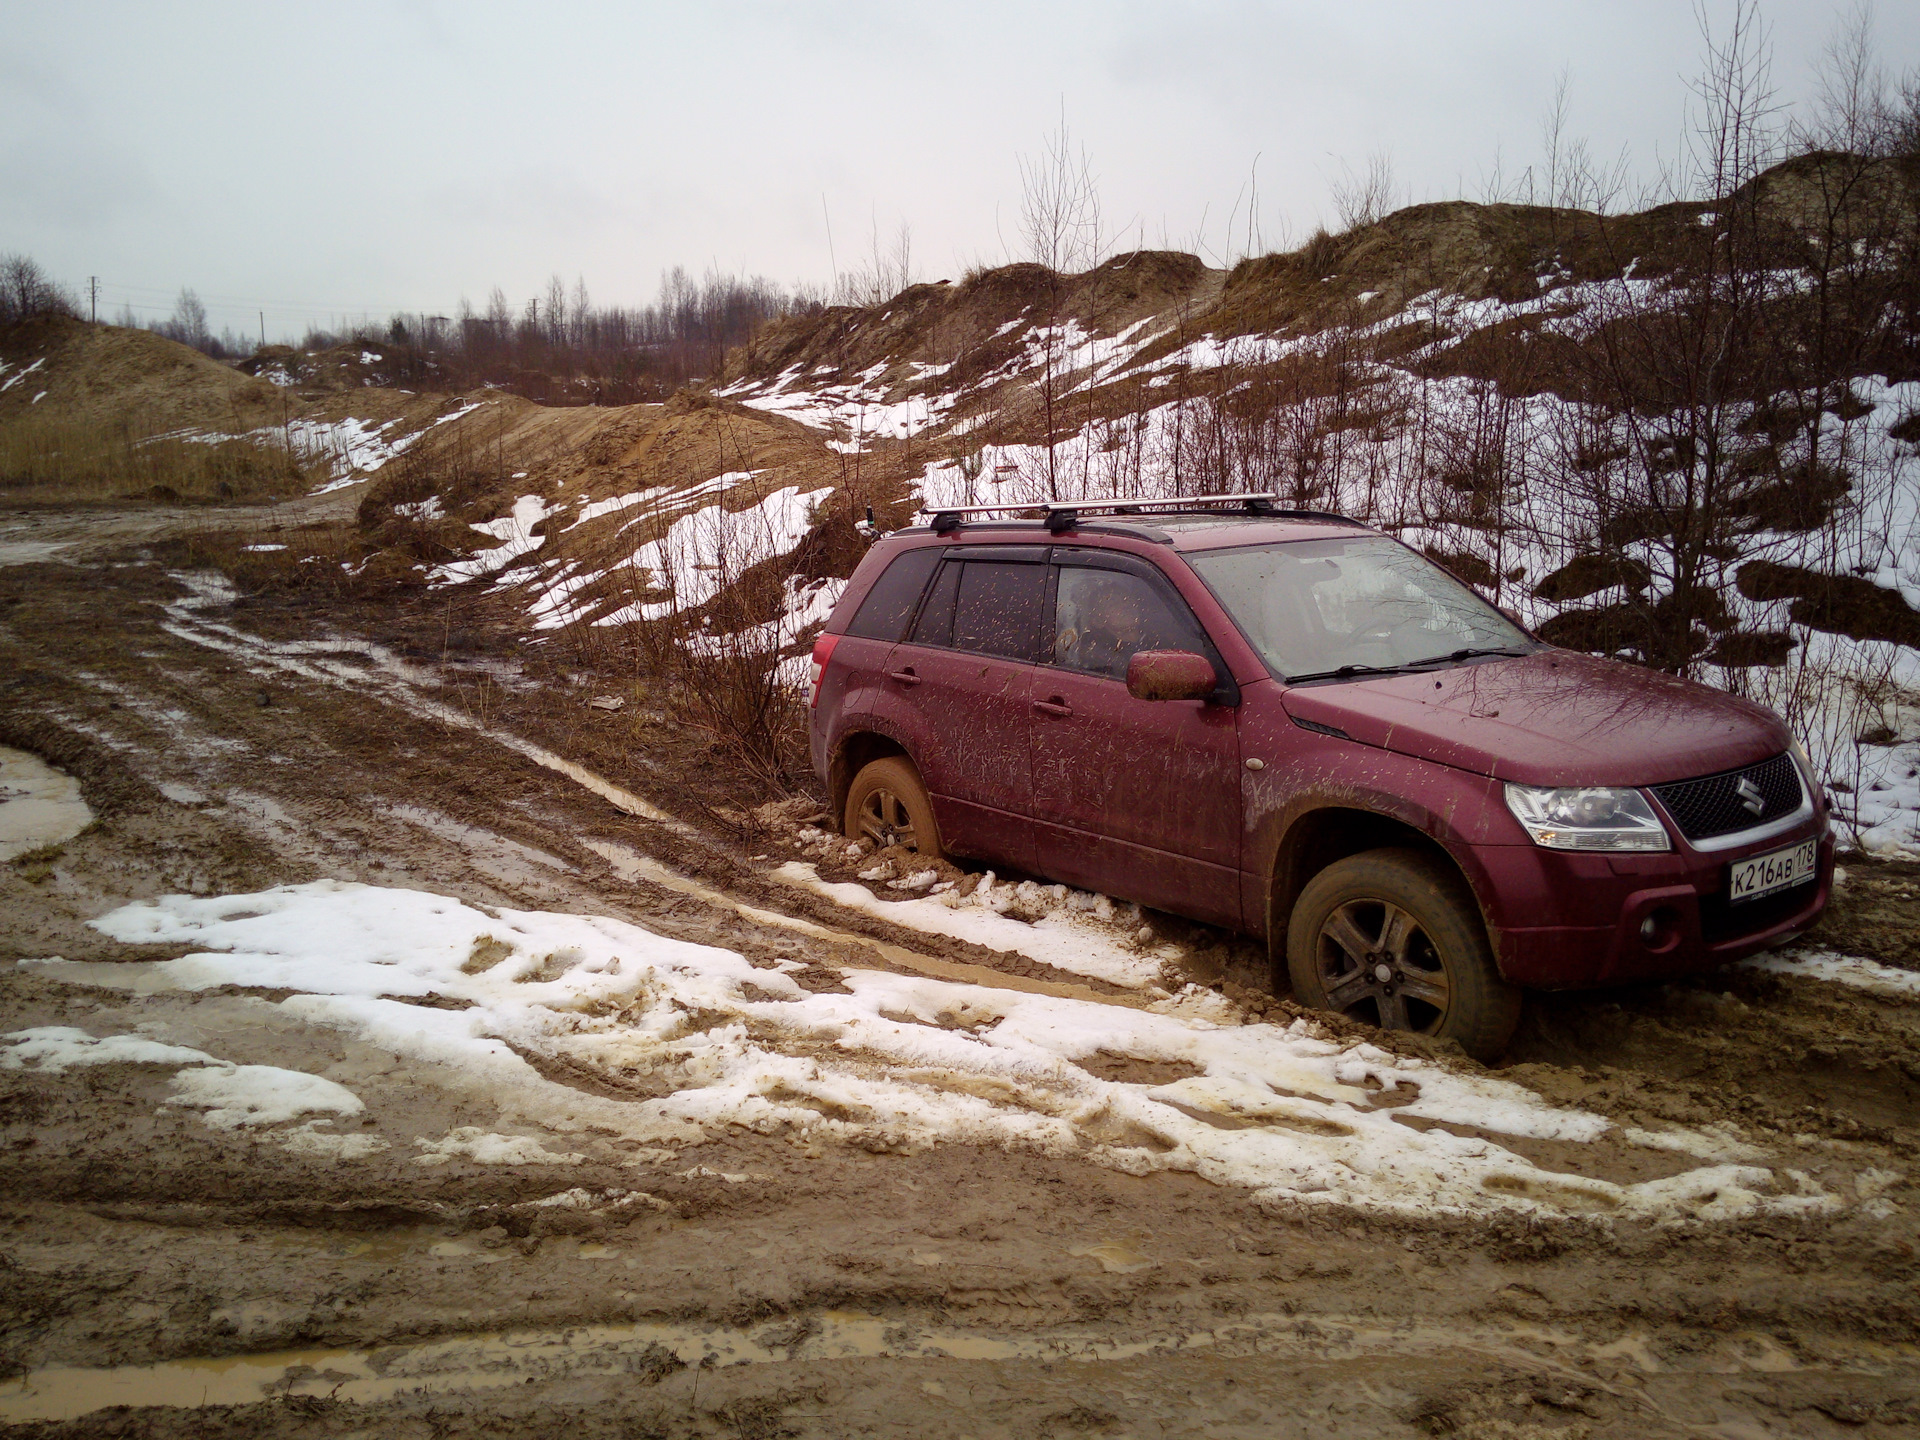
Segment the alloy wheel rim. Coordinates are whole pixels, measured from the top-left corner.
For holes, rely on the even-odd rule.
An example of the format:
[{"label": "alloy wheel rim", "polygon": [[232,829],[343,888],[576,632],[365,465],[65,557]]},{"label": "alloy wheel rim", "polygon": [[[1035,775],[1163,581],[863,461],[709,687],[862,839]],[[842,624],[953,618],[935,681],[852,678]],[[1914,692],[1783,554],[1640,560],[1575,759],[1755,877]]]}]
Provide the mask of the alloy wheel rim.
[{"label": "alloy wheel rim", "polygon": [[1361,898],[1338,905],[1323,922],[1317,946],[1320,979],[1329,1009],[1383,1028],[1433,1034],[1443,1025],[1450,1007],[1452,986],[1444,956],[1411,912],[1384,900]]},{"label": "alloy wheel rim", "polygon": [[858,814],[859,831],[862,837],[872,840],[877,850],[899,845],[918,852],[917,837],[910,813],[903,798],[888,788],[880,787],[869,793],[862,801]]}]

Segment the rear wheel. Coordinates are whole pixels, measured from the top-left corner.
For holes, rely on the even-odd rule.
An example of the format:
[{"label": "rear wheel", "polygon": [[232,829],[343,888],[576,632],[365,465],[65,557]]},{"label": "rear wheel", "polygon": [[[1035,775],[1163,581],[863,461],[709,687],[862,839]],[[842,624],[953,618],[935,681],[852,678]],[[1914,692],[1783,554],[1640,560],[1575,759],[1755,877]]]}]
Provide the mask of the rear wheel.
[{"label": "rear wheel", "polygon": [[1287,933],[1287,968],[1298,1001],[1377,1026],[1454,1040],[1476,1058],[1489,1062],[1502,1052],[1519,1018],[1521,995],[1499,976],[1475,906],[1463,883],[1414,850],[1382,849],[1348,857],[1324,869],[1307,884],[1293,910]]},{"label": "rear wheel", "polygon": [[877,850],[900,845],[928,860],[941,859],[940,843],[930,800],[911,763],[896,755],[873,761],[860,770],[848,791],[843,832],[852,838],[870,840]]}]

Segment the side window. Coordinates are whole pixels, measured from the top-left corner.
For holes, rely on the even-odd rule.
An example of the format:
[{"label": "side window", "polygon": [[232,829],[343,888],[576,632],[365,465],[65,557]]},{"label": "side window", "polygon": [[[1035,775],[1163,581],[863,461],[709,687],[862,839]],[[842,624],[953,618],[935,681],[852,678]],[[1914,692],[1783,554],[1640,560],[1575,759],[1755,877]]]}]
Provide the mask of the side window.
[{"label": "side window", "polygon": [[942,557],[940,547],[925,547],[907,551],[894,559],[869,591],[847,628],[847,635],[891,642],[902,640],[930,576]]},{"label": "side window", "polygon": [[954,611],[962,564],[950,561],[942,568],[922,610],[912,635],[912,643],[946,648],[953,644]]},{"label": "side window", "polygon": [[1186,605],[1144,577],[1119,571],[1068,565],[1059,567],[1053,623],[1053,662],[1069,668],[1124,680],[1131,657],[1136,651],[1176,649],[1211,655],[1211,649]]},{"label": "side window", "polygon": [[1047,568],[1044,564],[1033,564],[972,561],[966,562],[957,593],[952,642],[956,648],[1024,661],[1037,659]]}]

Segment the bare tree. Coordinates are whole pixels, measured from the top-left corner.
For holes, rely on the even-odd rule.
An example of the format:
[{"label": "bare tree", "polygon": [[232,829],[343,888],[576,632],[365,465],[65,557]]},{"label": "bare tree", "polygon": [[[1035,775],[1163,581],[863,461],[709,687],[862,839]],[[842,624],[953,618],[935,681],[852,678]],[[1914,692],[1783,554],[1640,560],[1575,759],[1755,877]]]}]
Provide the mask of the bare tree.
[{"label": "bare tree", "polygon": [[23,253],[13,253],[0,257],[0,324],[6,324],[35,315],[54,313],[76,316],[78,307],[70,293],[47,276],[37,262]]},{"label": "bare tree", "polygon": [[1036,333],[1041,345],[1039,396],[1046,451],[1044,480],[1048,499],[1060,498],[1057,434],[1062,382],[1068,369],[1065,354],[1070,338],[1063,332],[1069,275],[1097,267],[1103,257],[1102,213],[1098,186],[1086,151],[1072,139],[1063,108],[1058,129],[1044,140],[1041,154],[1018,158],[1022,189],[1020,233],[1028,258],[1040,268],[1045,307]]}]

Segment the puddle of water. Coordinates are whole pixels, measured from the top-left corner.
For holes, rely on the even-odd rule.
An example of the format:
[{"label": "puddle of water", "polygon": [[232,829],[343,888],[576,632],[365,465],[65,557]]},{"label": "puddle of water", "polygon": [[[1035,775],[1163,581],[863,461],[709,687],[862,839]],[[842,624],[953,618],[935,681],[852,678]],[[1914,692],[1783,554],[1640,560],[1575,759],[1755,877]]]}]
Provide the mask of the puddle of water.
[{"label": "puddle of water", "polygon": [[0,863],[28,852],[74,838],[92,823],[93,816],[73,778],[26,752],[0,746]]},{"label": "puddle of water", "polygon": [[71,548],[72,542],[30,541],[0,542],[0,567],[38,563],[52,559],[62,551]]},{"label": "puddle of water", "polygon": [[[1210,1331],[1168,1332],[1125,1343],[1069,1331],[1008,1336],[917,1324],[855,1312],[826,1311],[796,1341],[792,1324],[745,1329],[649,1323],[486,1334],[376,1350],[307,1349],[110,1368],[48,1367],[0,1388],[0,1424],[69,1419],[113,1405],[183,1407],[248,1404],[277,1395],[322,1395],[364,1405],[409,1393],[474,1392],[563,1377],[659,1376],[666,1352],[687,1366],[899,1358],[969,1361],[1116,1361],[1204,1349],[1266,1357],[1293,1355],[1329,1360],[1462,1352],[1582,1375],[1581,1363],[1611,1359],[1650,1374],[1665,1370],[1641,1335],[1602,1344],[1534,1327],[1409,1326],[1391,1329],[1345,1316],[1250,1315]],[[1783,1369],[1784,1352],[1740,1334],[1691,1359],[1689,1368],[1717,1375]]]}]

